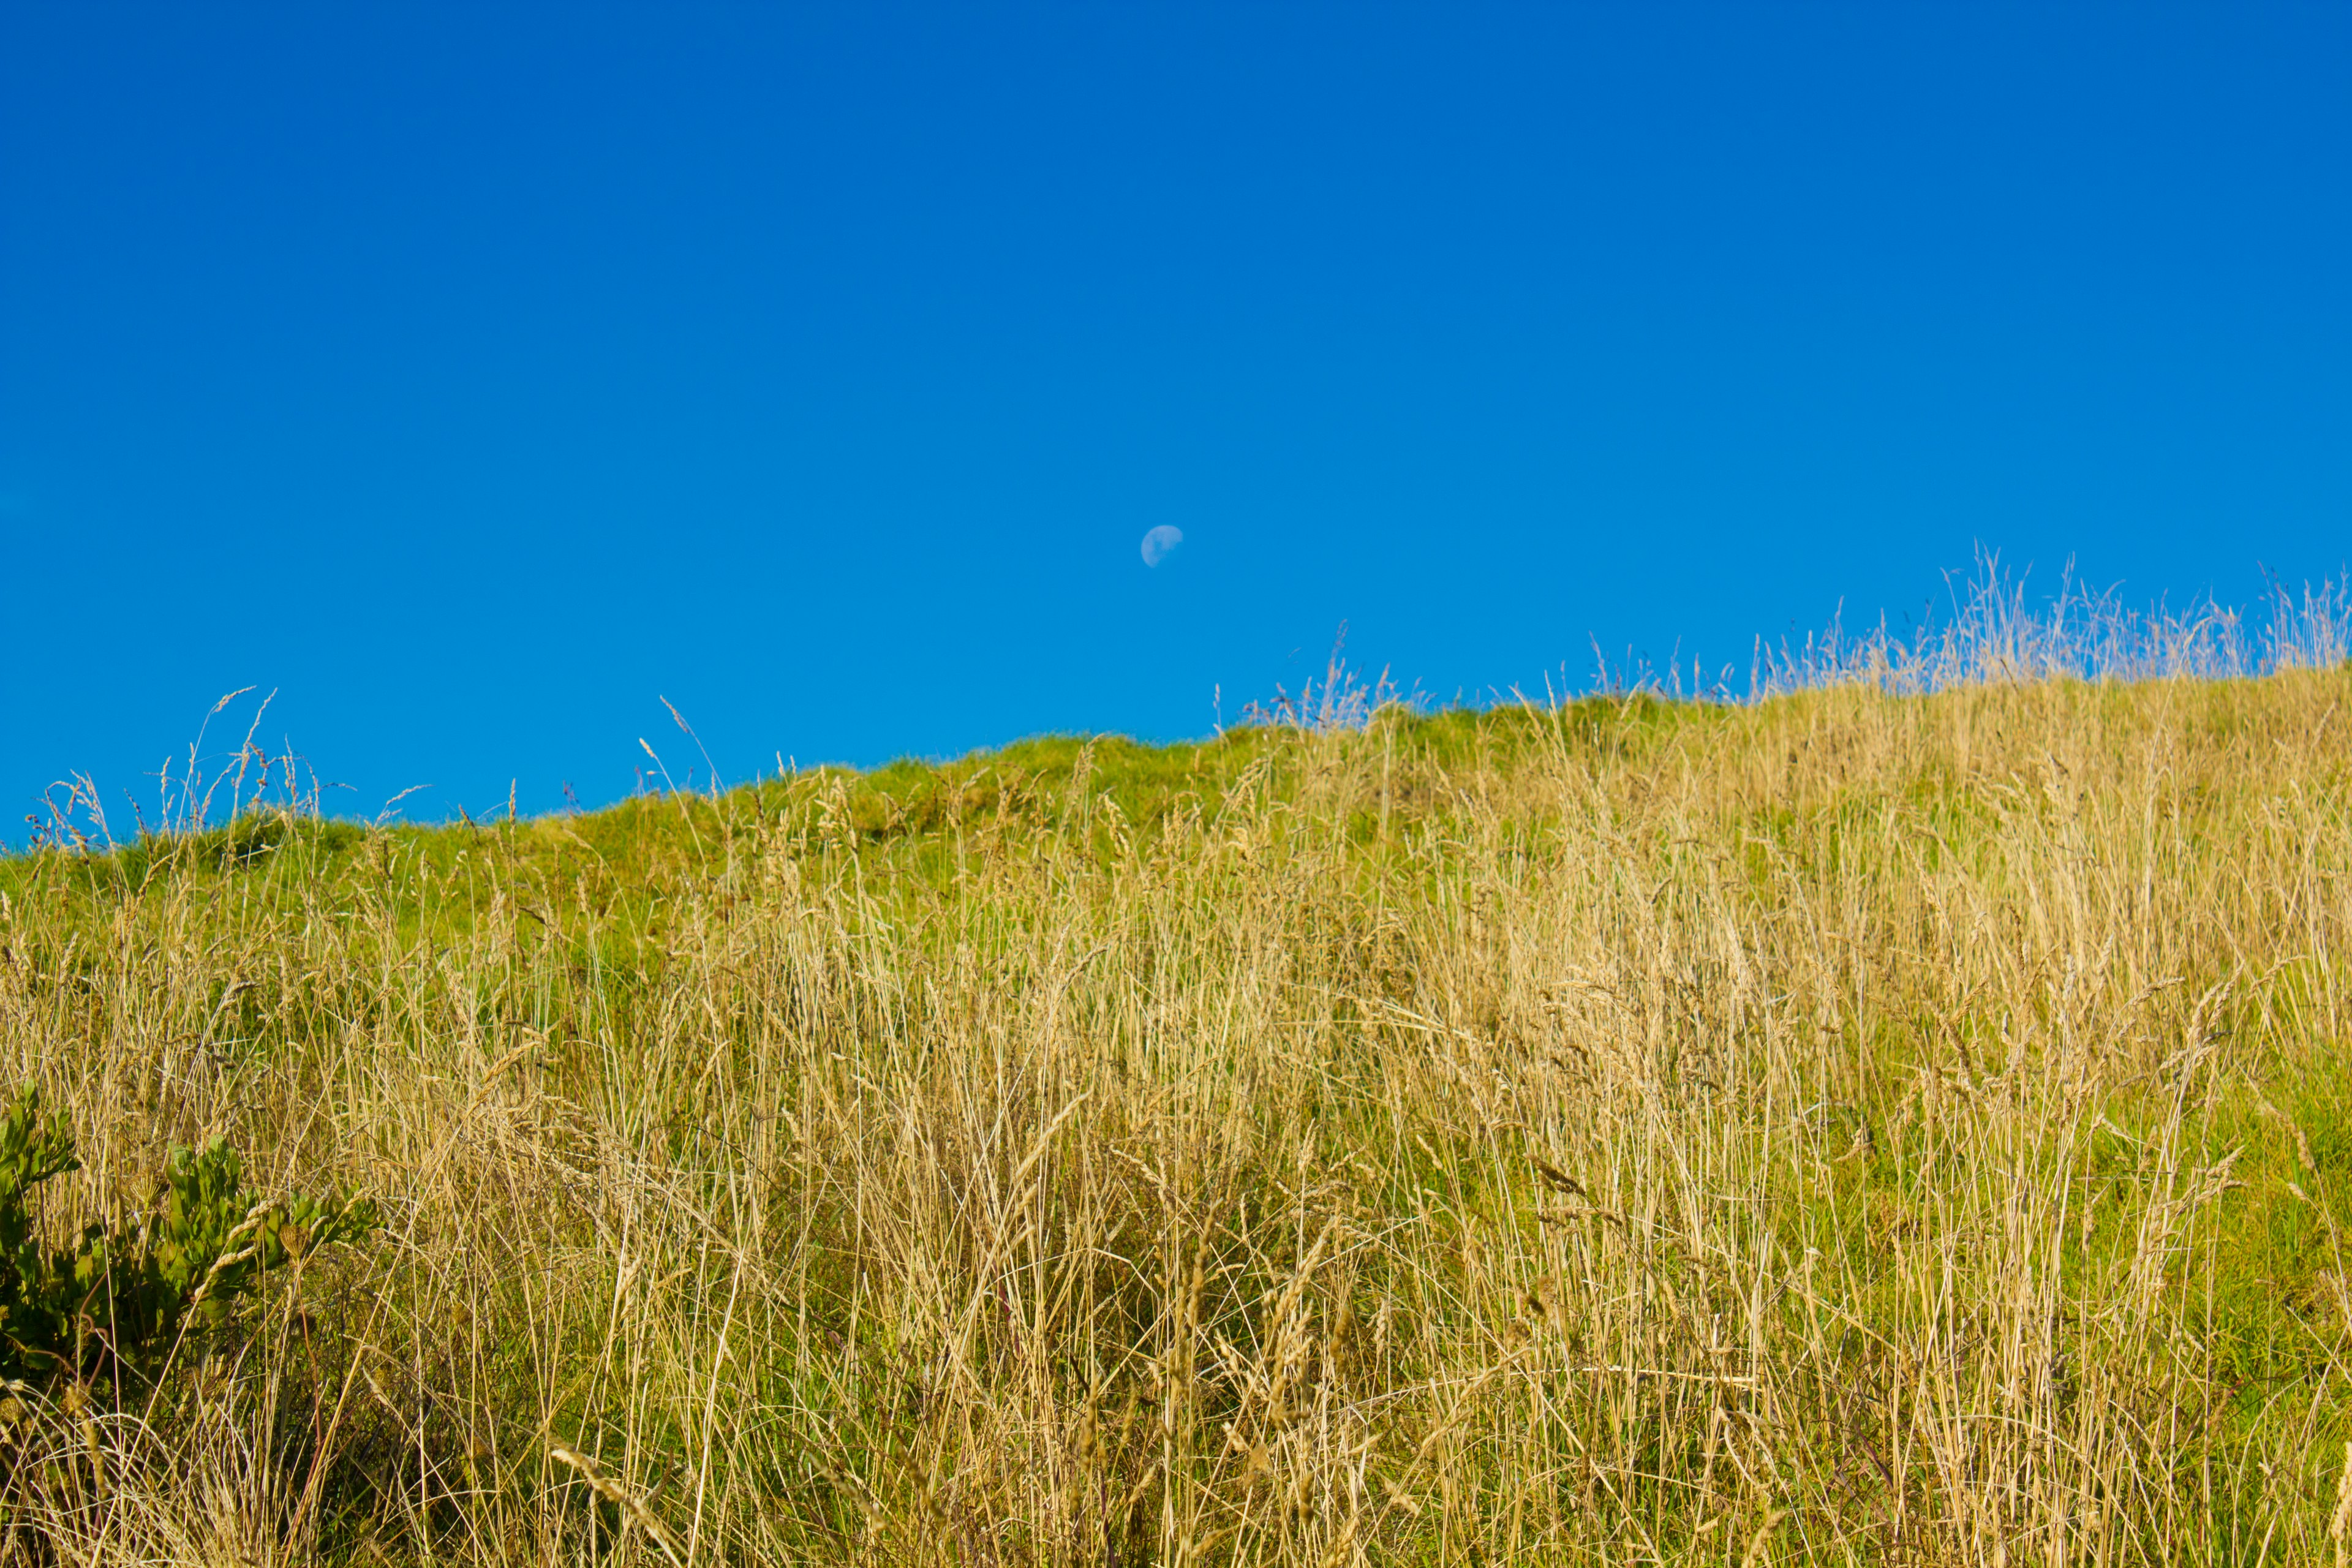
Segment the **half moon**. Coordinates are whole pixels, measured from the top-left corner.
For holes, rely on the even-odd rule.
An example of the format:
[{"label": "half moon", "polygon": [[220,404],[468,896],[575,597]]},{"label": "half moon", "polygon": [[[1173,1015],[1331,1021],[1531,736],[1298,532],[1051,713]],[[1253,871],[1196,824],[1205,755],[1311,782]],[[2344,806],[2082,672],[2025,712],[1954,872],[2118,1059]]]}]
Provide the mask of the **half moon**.
[{"label": "half moon", "polygon": [[1181,529],[1169,525],[1160,525],[1150,530],[1143,537],[1140,547],[1141,556],[1147,566],[1156,567],[1183,542],[1184,536]]}]

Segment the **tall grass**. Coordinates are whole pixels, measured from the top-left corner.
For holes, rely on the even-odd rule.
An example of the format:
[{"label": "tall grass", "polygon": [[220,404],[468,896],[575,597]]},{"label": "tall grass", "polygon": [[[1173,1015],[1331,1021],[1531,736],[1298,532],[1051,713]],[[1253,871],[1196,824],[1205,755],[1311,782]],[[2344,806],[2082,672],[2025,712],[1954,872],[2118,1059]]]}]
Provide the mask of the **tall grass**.
[{"label": "tall grass", "polygon": [[1197,748],[1045,742],[945,768],[817,774],[577,818],[360,832],[284,813],[268,835],[164,837],[112,856],[47,850],[0,865],[0,1066],[71,1113],[85,1168],[51,1184],[50,1233],[136,1220],[166,1143],[228,1134],[262,1187],[363,1186],[390,1218],[372,1244],[316,1253],[181,1355],[160,1384],[21,1385],[0,1406],[0,1554],[70,1563],[2283,1563],[2339,1562],[2347,1546],[2352,994],[2337,953],[2352,934],[2351,676],[2294,658],[2260,680],[1961,680],[1922,697],[1847,680],[1736,707],[1620,699],[1244,730]]},{"label": "tall grass", "polygon": [[2352,658],[2352,577],[2294,589],[2273,576],[2265,599],[2252,615],[2206,597],[2177,611],[2160,604],[2136,608],[2115,589],[2094,589],[2067,570],[2044,603],[2030,600],[2027,583],[1989,554],[1979,556],[1975,573],[1954,589],[1948,616],[1926,616],[1906,637],[1883,620],[1864,635],[1850,635],[1835,625],[1801,644],[1757,645],[1750,697],[1766,698],[1834,685],[1860,684],[1903,695],[1920,695],[1970,685],[2055,679],[2116,681],[2243,679],[2289,668],[2330,668]]}]

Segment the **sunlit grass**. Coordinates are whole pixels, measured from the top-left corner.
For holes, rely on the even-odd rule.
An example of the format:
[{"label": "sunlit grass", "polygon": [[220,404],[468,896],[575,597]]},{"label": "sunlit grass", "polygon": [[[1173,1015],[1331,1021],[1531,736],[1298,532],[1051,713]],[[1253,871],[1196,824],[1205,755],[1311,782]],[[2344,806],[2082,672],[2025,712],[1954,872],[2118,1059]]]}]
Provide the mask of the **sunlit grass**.
[{"label": "sunlit grass", "polygon": [[1046,740],[949,764],[801,773],[712,796],[658,795],[589,816],[372,830],[268,813],[103,854],[51,849],[0,863],[0,1064],[70,1113],[85,1158],[44,1224],[135,1220],[167,1143],[228,1134],[259,1185],[364,1187],[388,1218],[374,1242],[308,1258],[153,1388],[25,1388],[8,1430],[8,1551],[36,1561],[1262,1563],[2302,1563],[2332,1561],[2343,1534],[2352,1073],[2340,945],[2352,927],[2345,671],[2289,668],[2262,679],[1962,685],[1923,696],[1838,686],[1732,707],[1636,697],[1420,716],[1391,708],[1364,729],[1256,728],[1187,747]]}]

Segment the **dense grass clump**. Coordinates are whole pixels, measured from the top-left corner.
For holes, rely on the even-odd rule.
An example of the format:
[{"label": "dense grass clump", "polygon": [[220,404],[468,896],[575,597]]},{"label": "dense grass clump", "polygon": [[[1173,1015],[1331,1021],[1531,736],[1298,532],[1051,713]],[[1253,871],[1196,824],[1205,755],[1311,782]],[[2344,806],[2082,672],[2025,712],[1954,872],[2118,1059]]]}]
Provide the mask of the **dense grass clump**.
[{"label": "dense grass clump", "polygon": [[1196,747],[1045,740],[949,765],[805,774],[717,797],[651,796],[596,816],[383,831],[267,816],[108,854],[47,851],[0,864],[0,1082],[35,1082],[80,1158],[40,1184],[43,1243],[144,1224],[176,1146],[239,1148],[251,1203],[341,1186],[373,1198],[364,1240],[293,1248],[169,1360],[19,1381],[0,1407],[0,1554],[28,1562],[1215,1563],[2291,1563],[2335,1560],[2347,1535],[2352,1178],[2352,785],[2345,672],[2288,669],[2259,679],[1981,684],[1917,697],[1838,687],[1733,708],[1634,699],[1419,717],[1391,709],[1358,731],[1249,729]]}]

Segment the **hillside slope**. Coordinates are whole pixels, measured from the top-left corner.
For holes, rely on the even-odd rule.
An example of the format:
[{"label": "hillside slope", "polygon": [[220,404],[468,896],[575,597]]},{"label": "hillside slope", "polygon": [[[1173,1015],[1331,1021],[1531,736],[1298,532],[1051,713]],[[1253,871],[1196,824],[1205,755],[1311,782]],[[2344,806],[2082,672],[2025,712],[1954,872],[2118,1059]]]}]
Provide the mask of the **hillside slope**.
[{"label": "hillside slope", "polygon": [[1249,730],[1196,747],[1045,741],[947,766],[802,775],[711,799],[658,796],[585,817],[379,831],[271,817],[102,856],[47,852],[0,865],[0,1066],[68,1115],[82,1163],[43,1185],[33,1222],[52,1246],[91,1222],[136,1234],[172,1147],[225,1136],[259,1198],[340,1182],[375,1198],[378,1229],[287,1258],[145,1362],[105,1352],[18,1388],[4,1430],[9,1551],[40,1537],[75,1561],[1247,1563],[2323,1562],[2344,1538],[2352,1153],[2350,676],[2335,670],[2242,680],[1981,687],[1910,700],[1837,689],[1734,708],[1633,701],[1380,720],[1361,733]]}]

